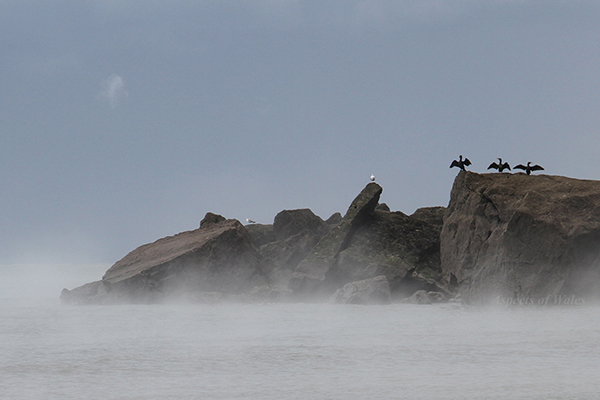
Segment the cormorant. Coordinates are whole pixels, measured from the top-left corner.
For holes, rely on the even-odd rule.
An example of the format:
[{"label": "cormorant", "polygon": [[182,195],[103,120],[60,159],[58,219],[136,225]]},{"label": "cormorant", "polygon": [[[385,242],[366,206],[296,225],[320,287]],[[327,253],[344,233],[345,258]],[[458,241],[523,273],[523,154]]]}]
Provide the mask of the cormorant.
[{"label": "cormorant", "polygon": [[466,158],[463,161],[463,157],[461,154],[458,161],[454,159],[449,168],[456,167],[460,168],[461,170],[465,170],[465,166],[467,166],[471,165],[470,159]]},{"label": "cormorant", "polygon": [[501,158],[498,158],[499,162],[500,163],[496,163],[494,162],[487,168],[490,169],[496,169],[500,172],[503,172],[504,169],[512,170],[511,169],[508,163],[506,162],[503,163]]},{"label": "cormorant", "polygon": [[525,170],[527,175],[530,175],[532,171],[543,170],[544,170],[544,168],[537,164],[533,166],[529,165],[532,163],[530,162],[528,162],[526,166],[520,164],[514,167],[516,169],[520,169]]}]

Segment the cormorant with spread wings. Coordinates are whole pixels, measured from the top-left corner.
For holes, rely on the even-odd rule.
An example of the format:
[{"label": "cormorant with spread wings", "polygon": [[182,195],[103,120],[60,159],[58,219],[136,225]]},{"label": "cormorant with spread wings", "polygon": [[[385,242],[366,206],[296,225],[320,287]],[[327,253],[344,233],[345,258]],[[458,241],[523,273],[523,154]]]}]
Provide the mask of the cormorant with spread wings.
[{"label": "cormorant with spread wings", "polygon": [[461,169],[461,170],[465,170],[465,166],[467,166],[471,165],[470,159],[466,158],[463,161],[463,157],[461,154],[458,161],[454,159],[450,166],[450,168],[455,167],[457,167]]},{"label": "cormorant with spread wings", "polygon": [[509,171],[511,170],[510,166],[507,161],[503,163],[501,158],[498,158],[499,162],[497,163],[495,162],[491,163],[488,169],[497,169],[499,173],[500,172],[503,172],[504,169],[508,169]]},{"label": "cormorant with spread wings", "polygon": [[520,164],[514,167],[516,169],[521,169],[525,171],[527,175],[530,175],[532,171],[543,170],[545,169],[541,166],[536,164],[537,165],[530,166],[531,162],[528,162],[526,166]]}]

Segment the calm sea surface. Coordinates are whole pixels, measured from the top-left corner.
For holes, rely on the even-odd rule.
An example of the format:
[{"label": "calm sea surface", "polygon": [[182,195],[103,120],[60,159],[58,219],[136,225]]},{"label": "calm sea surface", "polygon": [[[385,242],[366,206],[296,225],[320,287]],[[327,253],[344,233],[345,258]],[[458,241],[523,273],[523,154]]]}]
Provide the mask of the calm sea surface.
[{"label": "calm sea surface", "polygon": [[374,306],[348,306],[321,304],[98,306],[75,307],[58,304],[59,290],[53,298],[5,297],[0,298],[0,399],[507,399],[600,399],[600,308],[591,306],[563,307],[473,308],[452,304],[429,306],[402,305]]}]

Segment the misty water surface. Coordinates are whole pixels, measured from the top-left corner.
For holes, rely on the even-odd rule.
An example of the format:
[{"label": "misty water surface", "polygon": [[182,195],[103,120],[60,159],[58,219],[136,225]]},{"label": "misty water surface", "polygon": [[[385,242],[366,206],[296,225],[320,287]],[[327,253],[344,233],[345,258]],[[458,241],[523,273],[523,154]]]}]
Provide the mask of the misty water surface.
[{"label": "misty water surface", "polygon": [[[2,296],[0,303],[0,398],[29,399],[369,399],[595,399],[600,387],[600,373],[596,365],[600,357],[600,319],[597,307],[500,307],[483,309],[451,304],[428,306],[403,305],[373,306],[352,306],[320,304],[98,306],[76,307],[59,305],[59,290],[50,298],[42,286],[37,287],[38,296]],[[22,282],[13,272],[12,283]]]}]

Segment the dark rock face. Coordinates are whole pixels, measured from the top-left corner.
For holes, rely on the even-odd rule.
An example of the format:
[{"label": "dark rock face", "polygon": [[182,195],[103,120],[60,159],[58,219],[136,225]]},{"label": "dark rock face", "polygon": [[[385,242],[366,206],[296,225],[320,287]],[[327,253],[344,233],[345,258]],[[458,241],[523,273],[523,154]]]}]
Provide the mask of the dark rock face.
[{"label": "dark rock face", "polygon": [[[249,292],[257,286],[265,285],[269,282],[260,268],[260,257],[251,243],[251,237],[244,227],[236,219],[205,224],[202,228],[157,240],[153,243],[144,245],[134,250],[112,266],[105,274],[101,281],[91,283],[70,291],[64,289],[60,300],[65,303],[76,304],[145,303],[154,303],[175,300],[185,297],[189,298],[224,297]],[[209,296],[204,293],[214,293]]]},{"label": "dark rock face", "polygon": [[257,249],[266,244],[273,242],[277,240],[275,234],[273,225],[267,224],[250,224],[245,226],[251,237],[252,243]]},{"label": "dark rock face", "polygon": [[373,213],[383,189],[377,183],[369,183],[351,204],[342,221],[323,238],[319,242],[313,251],[297,267],[289,282],[289,286],[295,293],[312,294],[318,293],[330,295],[331,287],[330,282],[326,282],[326,274],[337,262],[337,255],[348,246],[350,241],[359,224]]},{"label": "dark rock face", "polygon": [[441,236],[441,260],[446,272],[454,275],[463,301],[476,304],[492,302],[499,297],[525,299],[535,302],[551,296],[566,296],[597,297],[600,292],[600,182],[572,179],[558,176],[514,174],[479,174],[461,171],[454,182]]},{"label": "dark rock face", "polygon": [[329,277],[335,281],[351,281],[384,274],[390,283],[390,287],[394,298],[406,296],[422,287],[411,288],[404,285],[404,280],[410,277],[409,271],[424,281],[432,283],[432,288],[438,288],[433,283],[442,276],[440,267],[439,250],[439,230],[421,221],[415,220],[401,212],[385,212],[375,211],[356,231],[347,249],[340,252],[336,266],[330,272]]},{"label": "dark rock face", "polygon": [[412,218],[429,223],[430,224],[437,227],[441,230],[443,223],[443,218],[446,211],[446,207],[436,206],[438,207],[425,207],[417,209],[411,216]]},{"label": "dark rock face", "polygon": [[318,235],[324,229],[324,221],[309,209],[299,209],[295,210],[283,210],[276,215],[273,225],[275,234],[277,240],[286,240],[293,236],[300,234],[311,233]]},{"label": "dark rock face", "polygon": [[331,225],[323,220],[308,209],[301,209],[297,210],[285,210],[278,213],[274,220],[273,229],[275,240],[259,247],[258,251],[262,258],[262,268],[268,276],[272,285],[279,288],[287,288],[292,273],[297,266],[313,249],[322,237],[331,229]]},{"label": "dark rock face", "polygon": [[390,288],[386,277],[382,275],[377,277],[350,283],[344,285],[342,289],[338,289],[330,299],[330,303],[345,304],[388,304],[390,301]]},{"label": "dark rock face", "polygon": [[439,257],[439,229],[425,222],[416,220],[400,212],[380,211],[376,209],[382,189],[375,183],[370,183],[352,203],[342,221],[318,242],[315,248],[297,267],[289,282],[289,286],[297,296],[306,301],[318,301],[334,292],[347,283],[371,278],[381,275],[385,275],[395,296],[395,288],[401,288],[400,282],[408,271],[416,268],[420,271],[430,270],[441,276]]}]

